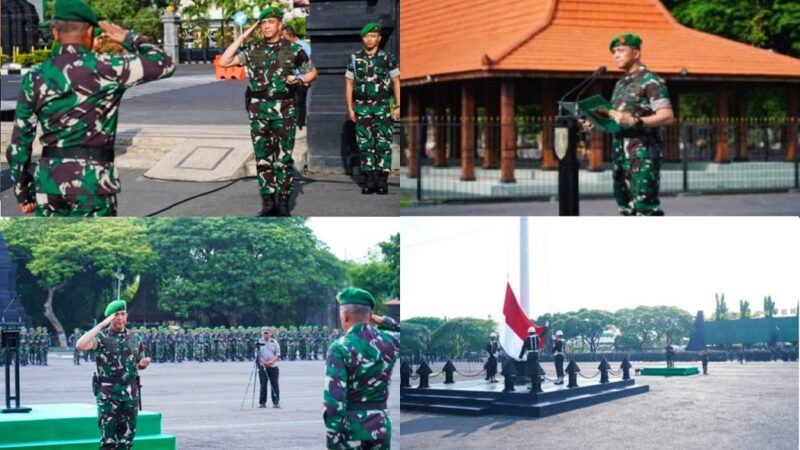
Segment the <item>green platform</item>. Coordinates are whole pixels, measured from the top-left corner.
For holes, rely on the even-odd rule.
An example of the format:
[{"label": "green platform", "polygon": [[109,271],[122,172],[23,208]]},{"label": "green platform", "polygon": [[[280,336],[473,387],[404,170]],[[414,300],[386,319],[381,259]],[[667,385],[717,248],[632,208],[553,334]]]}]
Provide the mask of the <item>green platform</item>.
[{"label": "green platform", "polygon": [[[100,436],[97,421],[97,406],[89,404],[44,404],[42,405],[22,405],[33,408],[30,413],[0,414],[0,449],[54,449],[75,450],[79,449],[94,450],[98,449]],[[141,411],[138,416],[134,448],[138,450],[150,449],[157,450],[173,450],[177,448],[175,436],[161,434],[161,413]]]},{"label": "green platform", "polygon": [[685,376],[699,374],[700,372],[698,367],[678,367],[668,368],[664,367],[662,368],[643,368],[640,373],[641,375],[662,376]]}]

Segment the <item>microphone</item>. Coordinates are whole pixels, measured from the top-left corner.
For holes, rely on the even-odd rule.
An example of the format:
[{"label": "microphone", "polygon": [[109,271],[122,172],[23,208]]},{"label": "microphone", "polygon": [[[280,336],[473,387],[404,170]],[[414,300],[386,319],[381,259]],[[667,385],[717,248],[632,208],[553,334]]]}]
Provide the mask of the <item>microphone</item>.
[{"label": "microphone", "polygon": [[591,75],[582,81],[565,94],[559,101],[559,116],[562,115],[562,111],[561,102],[562,102],[569,97],[576,91],[580,90],[576,97],[576,102],[579,100],[580,96],[596,78],[605,73],[607,69],[606,66],[599,66]]}]

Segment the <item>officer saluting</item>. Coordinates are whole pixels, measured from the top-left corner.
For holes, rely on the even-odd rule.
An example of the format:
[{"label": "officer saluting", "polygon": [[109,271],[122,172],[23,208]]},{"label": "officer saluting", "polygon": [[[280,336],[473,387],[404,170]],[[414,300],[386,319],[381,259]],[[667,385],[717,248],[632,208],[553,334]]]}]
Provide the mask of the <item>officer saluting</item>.
[{"label": "officer saluting", "polygon": [[[292,153],[295,138],[297,111],[294,98],[296,87],[300,84],[308,84],[317,78],[317,72],[306,53],[300,45],[281,38],[282,10],[276,7],[268,7],[261,12],[256,23],[239,36],[223,53],[219,62],[221,67],[245,65],[249,79],[248,94],[246,95],[252,140],[255,154],[262,208],[258,216],[287,216],[291,213],[289,205],[295,171]],[[246,42],[259,26],[263,40],[256,42]],[[296,71],[303,75],[297,78]]]},{"label": "officer saluting", "polygon": [[564,358],[564,349],[563,332],[559,329],[555,334],[555,340],[553,344],[552,353],[554,360],[555,367],[557,375],[557,381],[553,384],[558,385],[563,384],[564,372],[563,368]]},{"label": "officer saluting", "polygon": [[340,308],[340,318],[345,334],[330,345],[327,352],[323,418],[327,429],[327,449],[373,448],[390,449],[392,425],[386,405],[393,368],[399,354],[399,337],[393,332],[399,332],[399,324],[389,316],[382,317],[371,314],[376,302],[368,291],[351,287],[340,292],[337,297]]},{"label": "officer saluting", "polygon": [[147,368],[150,362],[150,358],[145,357],[140,337],[126,327],[127,320],[126,301],[117,300],[110,303],[105,310],[106,319],[83,335],[76,344],[77,349],[83,351],[95,351],[97,368],[96,378],[93,382],[99,415],[98,421],[101,433],[100,449],[130,449],[133,444],[138,413],[137,407],[140,397],[140,389],[138,383],[138,371]]},{"label": "officer saluting", "polygon": [[538,360],[540,345],[540,339],[536,332],[535,327],[531,326],[528,330],[528,335],[524,341],[518,358],[521,359],[526,355],[528,373],[531,378],[531,388],[532,390],[534,385],[533,378],[539,376],[537,369]]},{"label": "officer saluting", "polygon": [[[381,35],[381,25],[376,22],[365,24],[360,33],[363,44],[362,50],[350,56],[345,74],[346,80],[345,97],[349,120],[355,123],[356,140],[361,154],[360,170],[366,179],[361,194],[388,194],[388,175],[391,169],[392,119],[398,120],[400,116],[400,72],[396,57],[380,49]],[[395,105],[390,112],[390,100],[394,95]]]},{"label": "officer saluting", "polygon": [[487,343],[486,350],[488,354],[488,360],[486,365],[487,377],[486,379],[491,383],[495,383],[498,381],[495,378],[497,371],[497,355],[500,349],[500,347],[497,341],[497,334],[493,332],[490,335],[490,341]]},{"label": "officer saluting", "polygon": [[[38,216],[115,216],[117,208],[116,194],[120,191],[120,182],[113,162],[118,109],[125,90],[139,84],[170,76],[175,68],[171,58],[136,33],[106,22],[99,22],[94,11],[81,0],[58,0],[54,7],[53,34],[58,43],[50,58],[34,68],[23,77],[12,138],[7,150],[7,157],[20,211],[25,215],[35,211]],[[123,55],[95,53],[91,51],[94,41],[93,26],[101,28],[105,37],[122,45],[130,54]],[[44,149],[33,178],[28,171],[31,161],[32,145],[39,122],[42,128],[41,141]]]}]

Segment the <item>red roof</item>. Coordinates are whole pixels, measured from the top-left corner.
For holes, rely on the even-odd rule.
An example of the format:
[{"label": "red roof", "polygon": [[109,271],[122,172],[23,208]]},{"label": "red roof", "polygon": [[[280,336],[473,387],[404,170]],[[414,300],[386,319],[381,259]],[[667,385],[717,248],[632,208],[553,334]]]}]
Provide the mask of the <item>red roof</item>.
[{"label": "red roof", "polygon": [[614,35],[624,32],[634,32],[642,37],[642,61],[652,70],[662,75],[676,75],[685,69],[689,76],[744,78],[800,79],[800,59],[790,57],[691,29],[678,23],[658,0],[497,0],[476,5],[462,0],[403,0],[401,8],[400,30],[401,42],[402,80],[408,82],[431,76],[467,77],[483,71],[542,72],[591,72],[601,65],[607,65],[610,71],[619,71],[612,63],[608,45]]}]

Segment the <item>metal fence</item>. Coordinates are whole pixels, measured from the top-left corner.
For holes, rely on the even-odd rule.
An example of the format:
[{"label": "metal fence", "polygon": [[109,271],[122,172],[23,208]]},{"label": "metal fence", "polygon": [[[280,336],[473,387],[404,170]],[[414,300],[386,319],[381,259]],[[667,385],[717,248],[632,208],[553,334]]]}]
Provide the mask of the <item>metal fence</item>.
[{"label": "metal fence", "polygon": [[[546,141],[552,142],[553,117],[516,117],[513,124],[501,124],[499,120],[483,118],[467,119],[469,126],[464,127],[457,116],[416,119],[403,122],[403,148],[416,148],[416,161],[406,161],[402,170],[401,189],[407,195],[413,195],[419,200],[454,200],[532,198],[550,198],[557,196],[558,182],[557,162],[552,154],[545,156]],[[723,119],[687,119],[662,129],[664,156],[661,162],[661,192],[666,194],[681,193],[715,193],[777,191],[800,188],[800,143],[797,118],[772,118],[754,119],[727,118]],[[599,133],[581,133],[578,144],[578,158],[580,163],[579,188],[582,197],[612,196],[612,136]],[[512,128],[513,144],[511,148],[500,148],[500,136],[503,127]],[[461,142],[464,136],[475,141],[469,161],[464,161]],[[508,163],[509,155],[513,160],[513,181],[508,181],[508,169],[503,173],[501,168],[504,157]],[[418,177],[411,176],[409,164],[417,166]],[[790,138],[794,140],[794,155],[787,151]],[[719,139],[727,140],[719,146]]]}]

